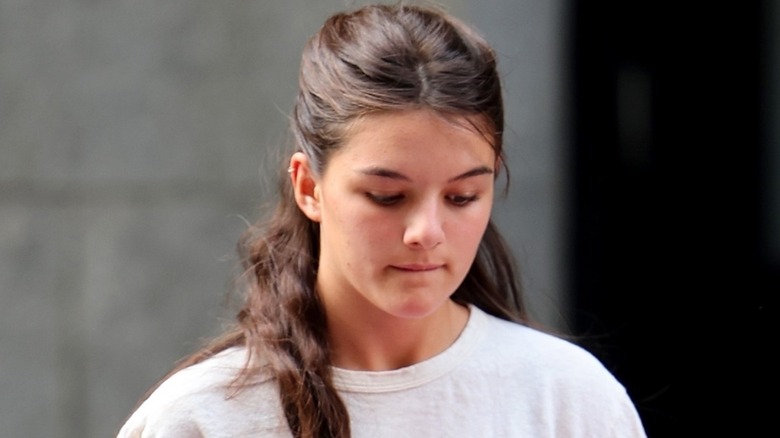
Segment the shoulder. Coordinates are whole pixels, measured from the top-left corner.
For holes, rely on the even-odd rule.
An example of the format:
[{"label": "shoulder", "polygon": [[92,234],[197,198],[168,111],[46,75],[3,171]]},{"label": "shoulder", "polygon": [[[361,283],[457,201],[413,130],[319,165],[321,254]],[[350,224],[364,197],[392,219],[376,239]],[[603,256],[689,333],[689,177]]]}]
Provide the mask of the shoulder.
[{"label": "shoulder", "polygon": [[556,378],[574,375],[578,377],[589,375],[608,381],[617,383],[612,375],[595,356],[583,348],[563,338],[520,324],[500,319],[478,310],[477,317],[483,319],[485,340],[481,345],[482,353],[501,363],[526,373],[530,373],[538,377]]},{"label": "shoulder", "polygon": [[[219,430],[222,436],[230,436],[239,432],[236,428],[245,427],[246,422],[239,419],[249,417],[250,406],[256,410],[257,425],[278,426],[276,419],[277,395],[273,382],[267,379],[259,379],[237,393],[232,385],[246,363],[246,349],[234,347],[206,360],[177,372],[164,381],[135,411],[120,430],[118,437],[165,436],[211,436],[209,430]],[[263,421],[264,413],[270,418]]]},{"label": "shoulder", "polygon": [[599,360],[585,349],[565,339],[519,324],[499,319],[479,311],[484,319],[484,337],[471,362],[474,370],[487,369],[499,376],[500,388],[496,390],[512,395],[520,393],[539,407],[537,415],[551,419],[551,423],[567,430],[559,430],[561,436],[584,436],[572,432],[577,430],[594,432],[591,436],[644,436],[640,419],[634,405],[625,388]]}]

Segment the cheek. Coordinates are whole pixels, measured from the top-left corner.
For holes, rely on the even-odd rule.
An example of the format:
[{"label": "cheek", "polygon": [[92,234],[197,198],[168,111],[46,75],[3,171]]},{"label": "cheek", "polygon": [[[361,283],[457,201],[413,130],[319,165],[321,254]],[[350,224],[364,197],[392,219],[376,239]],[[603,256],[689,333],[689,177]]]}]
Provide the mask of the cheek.
[{"label": "cheek", "polygon": [[365,252],[368,252],[381,255],[390,244],[396,240],[399,240],[395,229],[394,222],[390,215],[369,215],[361,216],[356,213],[354,219],[349,226],[348,232],[355,236],[355,243],[363,247]]},{"label": "cheek", "polygon": [[484,208],[471,212],[458,218],[452,231],[449,235],[449,239],[455,239],[463,250],[470,249],[475,251],[481,241],[490,218],[490,208]]},{"label": "cheek", "polygon": [[344,232],[342,236],[341,253],[346,268],[351,272],[361,278],[367,279],[376,277],[380,268],[388,264],[388,255],[392,253],[392,234],[387,230],[386,221],[379,221],[366,218],[359,218],[355,217],[348,222],[344,223]]},{"label": "cheek", "polygon": [[394,223],[390,215],[367,208],[359,199],[354,202],[343,202],[336,205],[331,205],[327,213],[327,219],[331,224],[339,229],[339,245],[351,249],[345,255],[351,256],[358,259],[372,258],[377,254],[381,255],[383,251],[395,236]]}]

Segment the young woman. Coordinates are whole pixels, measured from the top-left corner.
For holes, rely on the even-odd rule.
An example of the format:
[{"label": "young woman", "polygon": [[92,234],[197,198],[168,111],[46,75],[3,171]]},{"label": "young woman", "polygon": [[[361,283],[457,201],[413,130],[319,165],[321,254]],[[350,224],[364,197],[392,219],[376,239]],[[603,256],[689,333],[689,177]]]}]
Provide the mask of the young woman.
[{"label": "young woman", "polygon": [[415,6],[370,6],[330,17],[304,48],[292,126],[296,142],[285,175],[277,209],[267,223],[249,231],[243,241],[248,291],[235,328],[183,363],[154,390],[120,430],[119,437],[475,437],[644,437],[638,414],[622,386],[592,355],[569,343],[529,327],[509,252],[490,219],[496,176],[502,166],[503,105],[495,55],[486,42],[467,26],[440,12]]}]

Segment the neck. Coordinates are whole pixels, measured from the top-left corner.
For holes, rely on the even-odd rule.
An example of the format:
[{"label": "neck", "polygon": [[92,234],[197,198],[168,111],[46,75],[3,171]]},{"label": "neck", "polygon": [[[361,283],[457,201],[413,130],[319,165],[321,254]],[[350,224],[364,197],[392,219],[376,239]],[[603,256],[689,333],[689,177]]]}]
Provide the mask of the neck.
[{"label": "neck", "polygon": [[449,300],[432,313],[422,318],[408,319],[395,317],[375,308],[359,312],[340,312],[336,309],[326,308],[332,363],[340,368],[371,371],[382,371],[396,369],[415,364],[430,358],[444,351],[456,340],[465,326],[468,319],[468,308]]}]

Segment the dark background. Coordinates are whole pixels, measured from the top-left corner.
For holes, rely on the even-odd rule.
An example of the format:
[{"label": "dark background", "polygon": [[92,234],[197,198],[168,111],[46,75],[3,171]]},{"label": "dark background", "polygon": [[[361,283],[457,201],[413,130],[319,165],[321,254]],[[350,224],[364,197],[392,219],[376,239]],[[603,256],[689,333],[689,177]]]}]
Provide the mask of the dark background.
[{"label": "dark background", "polygon": [[628,2],[575,2],[571,11],[572,89],[574,100],[570,140],[573,204],[569,231],[574,244],[570,259],[575,333],[601,358],[627,387],[638,408],[650,437],[697,436],[767,436],[775,391],[768,386],[778,362],[769,355],[775,349],[776,309],[769,301],[770,293],[780,291],[777,261],[769,240],[779,225],[771,214],[769,182],[778,169],[771,169],[773,116],[770,97],[774,79],[768,64],[768,44],[776,30],[771,17],[777,17],[770,2],[740,2],[687,4],[636,1]]}]

